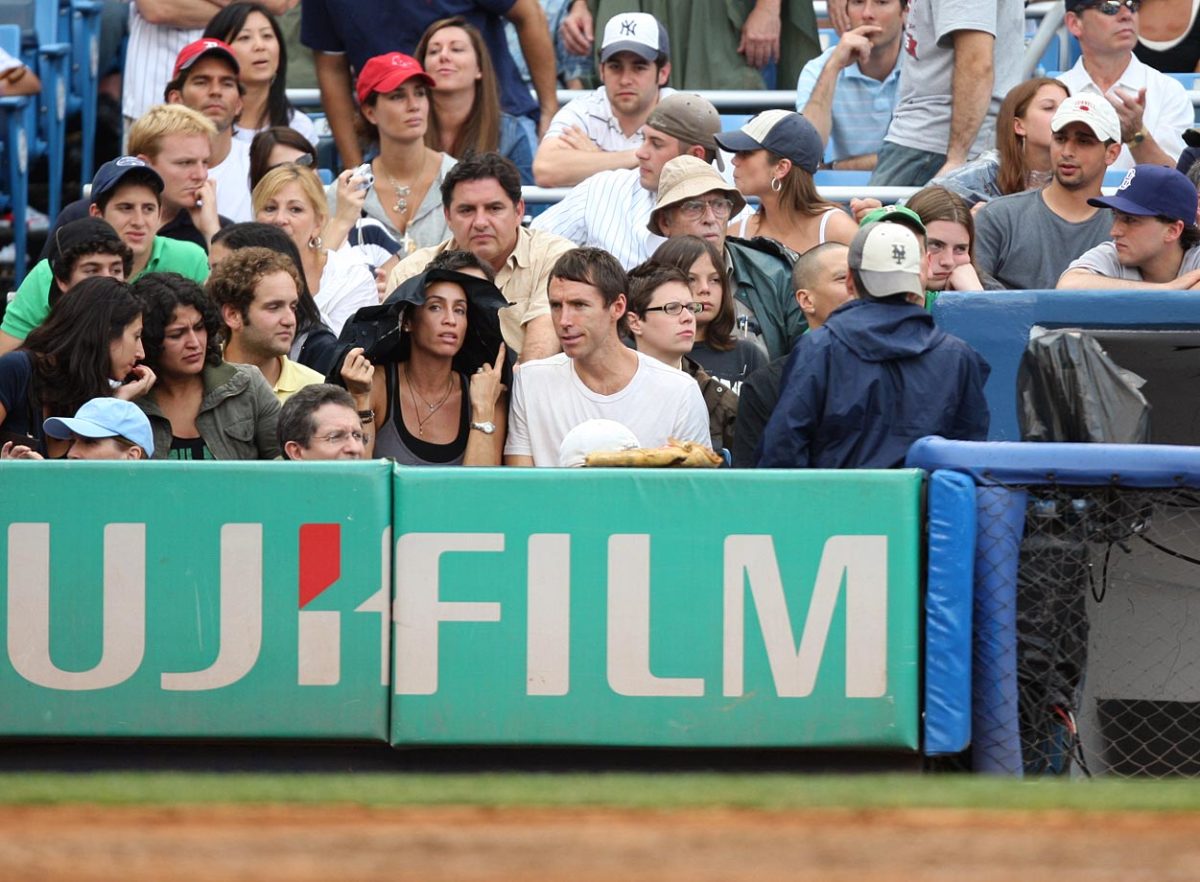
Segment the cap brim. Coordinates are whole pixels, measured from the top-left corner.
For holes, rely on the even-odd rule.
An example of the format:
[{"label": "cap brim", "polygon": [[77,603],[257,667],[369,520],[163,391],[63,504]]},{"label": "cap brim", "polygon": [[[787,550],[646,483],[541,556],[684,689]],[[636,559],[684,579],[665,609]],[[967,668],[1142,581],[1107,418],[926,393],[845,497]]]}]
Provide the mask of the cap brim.
[{"label": "cap brim", "polygon": [[729,152],[737,152],[763,149],[762,144],[741,130],[714,134],[714,141],[723,149]]},{"label": "cap brim", "polygon": [[1106,207],[1132,216],[1158,216],[1158,212],[1149,209],[1121,196],[1114,195],[1106,197],[1094,197],[1087,200],[1088,204],[1094,207]]},{"label": "cap brim", "polygon": [[873,299],[878,299],[899,294],[912,294],[923,295],[925,291],[921,283],[919,275],[908,272],[897,271],[892,272],[855,270],[863,281],[865,289],[864,294]]},{"label": "cap brim", "polygon": [[219,47],[213,47],[202,52],[177,67],[175,71],[176,77],[180,73],[189,69],[202,59],[214,55],[219,56],[231,64],[236,73],[240,74],[240,65],[236,57],[230,52]]},{"label": "cap brim", "polygon": [[384,94],[393,91],[411,80],[419,80],[432,89],[436,84],[431,76],[422,72],[413,72],[406,74],[398,74],[386,77],[371,86],[369,90],[360,93],[360,103],[374,93]]},{"label": "cap brim", "polygon": [[661,51],[652,48],[643,43],[632,41],[619,41],[601,49],[600,62],[604,62],[619,52],[630,52],[647,61],[656,61]]},{"label": "cap brim", "polygon": [[77,418],[61,418],[53,417],[45,420],[43,424],[43,431],[51,437],[61,440],[69,439],[74,435],[90,438],[122,437],[119,433],[91,421]]}]

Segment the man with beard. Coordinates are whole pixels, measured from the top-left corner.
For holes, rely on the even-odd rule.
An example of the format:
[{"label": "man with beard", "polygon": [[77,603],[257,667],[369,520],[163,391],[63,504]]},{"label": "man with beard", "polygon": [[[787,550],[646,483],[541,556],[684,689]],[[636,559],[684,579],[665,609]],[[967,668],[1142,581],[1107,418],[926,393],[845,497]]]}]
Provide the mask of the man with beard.
[{"label": "man with beard", "polygon": [[1010,289],[1052,289],[1073,259],[1108,239],[1112,221],[1110,211],[1090,205],[1088,201],[1100,196],[1104,173],[1120,154],[1121,123],[1111,104],[1101,96],[1086,93],[1065,99],[1052,118],[1051,158],[1054,178],[1044,189],[1026,191],[995,199],[983,206],[976,218],[976,258],[980,267]]}]

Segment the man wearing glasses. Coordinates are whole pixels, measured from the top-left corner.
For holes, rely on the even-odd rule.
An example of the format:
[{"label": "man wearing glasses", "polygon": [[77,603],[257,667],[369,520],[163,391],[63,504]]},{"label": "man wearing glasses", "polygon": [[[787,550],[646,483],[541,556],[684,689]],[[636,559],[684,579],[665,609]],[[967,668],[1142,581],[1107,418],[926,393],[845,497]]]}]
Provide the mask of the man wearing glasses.
[{"label": "man wearing glasses", "polygon": [[1194,123],[1194,111],[1186,90],[1178,81],[1144,64],[1132,52],[1138,41],[1138,11],[1142,0],[1066,0],[1066,26],[1079,42],[1082,53],[1073,68],[1058,77],[1070,90],[1073,95],[1088,91],[1103,95],[1113,104],[1121,123],[1122,150],[1112,169],[1128,169],[1137,164],[1174,165],[1183,149],[1182,133]]},{"label": "man wearing glasses", "polygon": [[670,160],[663,166],[656,204],[647,226],[651,233],[669,238],[685,235],[693,235],[707,240],[723,253],[735,299],[754,315],[751,330],[755,329],[771,360],[786,355],[805,328],[804,318],[793,295],[790,263],[780,254],[756,246],[748,240],[727,240],[726,235],[728,221],[745,207],[745,200],[737,189],[730,186],[710,164],[693,156],[685,155]]},{"label": "man wearing glasses", "polygon": [[329,384],[314,384],[302,388],[290,397],[281,410],[278,422],[279,443],[285,460],[358,460],[364,458],[366,434],[353,397],[344,388]]}]

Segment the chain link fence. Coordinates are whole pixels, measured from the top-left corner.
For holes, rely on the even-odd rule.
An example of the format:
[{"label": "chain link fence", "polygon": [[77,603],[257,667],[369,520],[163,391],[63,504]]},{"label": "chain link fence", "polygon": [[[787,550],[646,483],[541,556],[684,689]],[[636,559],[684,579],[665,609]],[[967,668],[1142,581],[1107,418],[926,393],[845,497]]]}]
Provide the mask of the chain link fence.
[{"label": "chain link fence", "polygon": [[[1029,486],[1004,488],[992,497],[980,493],[975,620],[977,659],[981,648],[993,667],[976,671],[976,690],[991,688],[1010,697],[1008,701],[989,701],[974,721],[976,764],[1012,767],[1014,757],[998,755],[1020,749],[1019,766],[1027,776],[1081,775],[1200,776],[1200,494],[1192,491]],[[1013,645],[1007,655],[985,645],[999,638]],[[1015,591],[1010,571],[1016,547]]]}]

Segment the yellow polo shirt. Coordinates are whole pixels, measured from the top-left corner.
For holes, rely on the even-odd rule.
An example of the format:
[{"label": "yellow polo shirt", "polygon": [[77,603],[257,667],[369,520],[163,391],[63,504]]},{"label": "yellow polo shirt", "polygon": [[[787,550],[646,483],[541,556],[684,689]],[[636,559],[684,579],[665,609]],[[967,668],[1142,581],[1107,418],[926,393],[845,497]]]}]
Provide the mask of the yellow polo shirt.
[{"label": "yellow polo shirt", "polygon": [[324,376],[309,367],[292,361],[286,356],[280,356],[281,364],[281,369],[278,381],[273,385],[273,390],[281,405],[292,395],[305,386],[326,382]]}]

